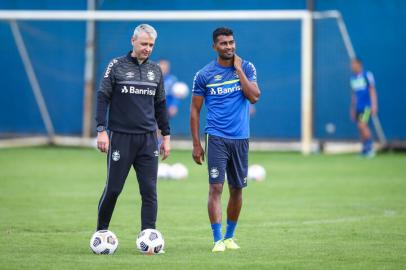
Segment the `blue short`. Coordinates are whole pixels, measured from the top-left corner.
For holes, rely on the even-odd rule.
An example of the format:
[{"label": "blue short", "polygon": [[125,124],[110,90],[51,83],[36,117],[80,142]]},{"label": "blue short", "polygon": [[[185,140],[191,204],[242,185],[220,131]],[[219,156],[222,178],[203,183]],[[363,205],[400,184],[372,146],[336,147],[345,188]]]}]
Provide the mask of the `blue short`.
[{"label": "blue short", "polygon": [[225,178],[225,174],[227,174],[228,185],[236,188],[243,188],[247,186],[248,161],[249,141],[248,139],[229,139],[207,134],[206,141],[206,151],[208,164],[209,182],[211,184],[224,183]]},{"label": "blue short", "polygon": [[371,110],[370,107],[365,107],[362,109],[358,109],[356,112],[356,118],[358,122],[360,122],[368,124],[370,119],[371,114]]}]

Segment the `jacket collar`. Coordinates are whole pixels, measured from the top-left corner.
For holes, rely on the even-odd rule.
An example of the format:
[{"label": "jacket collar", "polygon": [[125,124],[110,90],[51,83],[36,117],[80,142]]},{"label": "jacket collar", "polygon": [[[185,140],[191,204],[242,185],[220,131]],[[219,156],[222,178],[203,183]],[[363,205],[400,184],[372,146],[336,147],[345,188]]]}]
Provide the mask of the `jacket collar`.
[{"label": "jacket collar", "polygon": [[[132,57],[131,55],[132,51],[129,51],[127,55],[127,58],[132,62],[137,65],[140,65],[136,57]],[[141,65],[146,63],[147,61],[148,63],[149,58],[148,58],[146,59],[145,59]]]}]

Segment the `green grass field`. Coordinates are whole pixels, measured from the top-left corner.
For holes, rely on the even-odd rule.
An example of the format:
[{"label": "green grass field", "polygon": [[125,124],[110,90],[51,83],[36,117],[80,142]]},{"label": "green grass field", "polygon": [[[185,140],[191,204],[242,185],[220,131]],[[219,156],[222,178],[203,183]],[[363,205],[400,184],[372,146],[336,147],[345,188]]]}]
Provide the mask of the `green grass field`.
[{"label": "green grass field", "polygon": [[[89,248],[89,240],[95,228],[98,201],[104,187],[106,171],[105,156],[92,149],[40,147],[30,148],[0,149],[0,269],[222,269],[406,269],[406,155],[396,154],[382,154],[371,160],[366,160],[354,155],[339,155],[335,156],[317,155],[306,157],[293,153],[250,153],[250,163],[261,163],[267,170],[266,182],[250,182],[248,188],[244,190],[244,204],[235,236],[242,249],[218,254],[211,254],[212,240],[206,206],[208,185],[205,166],[193,165],[190,152],[173,151],[168,163],[183,162],[189,169],[189,179],[184,181],[160,181],[158,185],[159,205],[157,228],[163,233],[166,243],[166,254],[159,256],[142,256],[135,248],[135,239],[140,227],[140,198],[134,172],[130,174],[116,207],[110,227],[118,236],[120,243],[118,251],[112,256],[99,256],[92,254]],[[223,206],[227,203],[228,191],[223,194]]]}]

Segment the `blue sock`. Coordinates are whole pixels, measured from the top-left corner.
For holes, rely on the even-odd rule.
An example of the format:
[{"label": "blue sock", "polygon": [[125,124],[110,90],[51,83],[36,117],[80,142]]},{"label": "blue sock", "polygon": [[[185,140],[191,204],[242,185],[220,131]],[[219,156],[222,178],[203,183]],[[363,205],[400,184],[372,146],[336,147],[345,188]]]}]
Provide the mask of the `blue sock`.
[{"label": "blue sock", "polygon": [[366,147],[368,153],[370,151],[373,150],[373,143],[372,139],[368,139],[367,141],[366,139]]},{"label": "blue sock", "polygon": [[362,154],[366,154],[372,150],[373,146],[373,144],[372,139],[368,139],[364,141],[363,142]]},{"label": "blue sock", "polygon": [[365,154],[367,150],[367,146],[366,141],[362,141],[362,149],[361,154]]},{"label": "blue sock", "polygon": [[232,220],[227,220],[227,224],[226,233],[224,237],[224,239],[232,238],[234,235],[235,227],[236,229],[237,222],[231,221]]},{"label": "blue sock", "polygon": [[222,235],[221,228],[222,225],[219,223],[213,223],[215,224],[211,224],[211,226],[213,234],[214,242],[216,242],[222,239]]}]

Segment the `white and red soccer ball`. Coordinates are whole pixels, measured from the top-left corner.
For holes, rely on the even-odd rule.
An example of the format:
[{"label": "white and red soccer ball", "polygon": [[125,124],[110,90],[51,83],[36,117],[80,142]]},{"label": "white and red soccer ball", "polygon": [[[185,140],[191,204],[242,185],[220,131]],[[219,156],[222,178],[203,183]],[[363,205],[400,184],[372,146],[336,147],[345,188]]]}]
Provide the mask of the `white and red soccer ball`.
[{"label": "white and red soccer ball", "polygon": [[266,171],[264,167],[258,164],[254,164],[254,165],[249,166],[248,171],[248,179],[254,181],[264,181],[266,177]]},{"label": "white and red soccer ball", "polygon": [[142,253],[145,254],[151,255],[163,253],[164,246],[165,242],[163,237],[162,235],[158,230],[154,229],[146,229],[142,231],[141,231],[138,236],[136,242],[137,249]]},{"label": "white and red soccer ball", "polygon": [[93,253],[98,254],[106,254],[104,255],[114,254],[118,246],[118,240],[115,234],[112,232],[108,230],[100,230],[95,232],[92,236],[90,240],[90,247],[93,252]]}]

